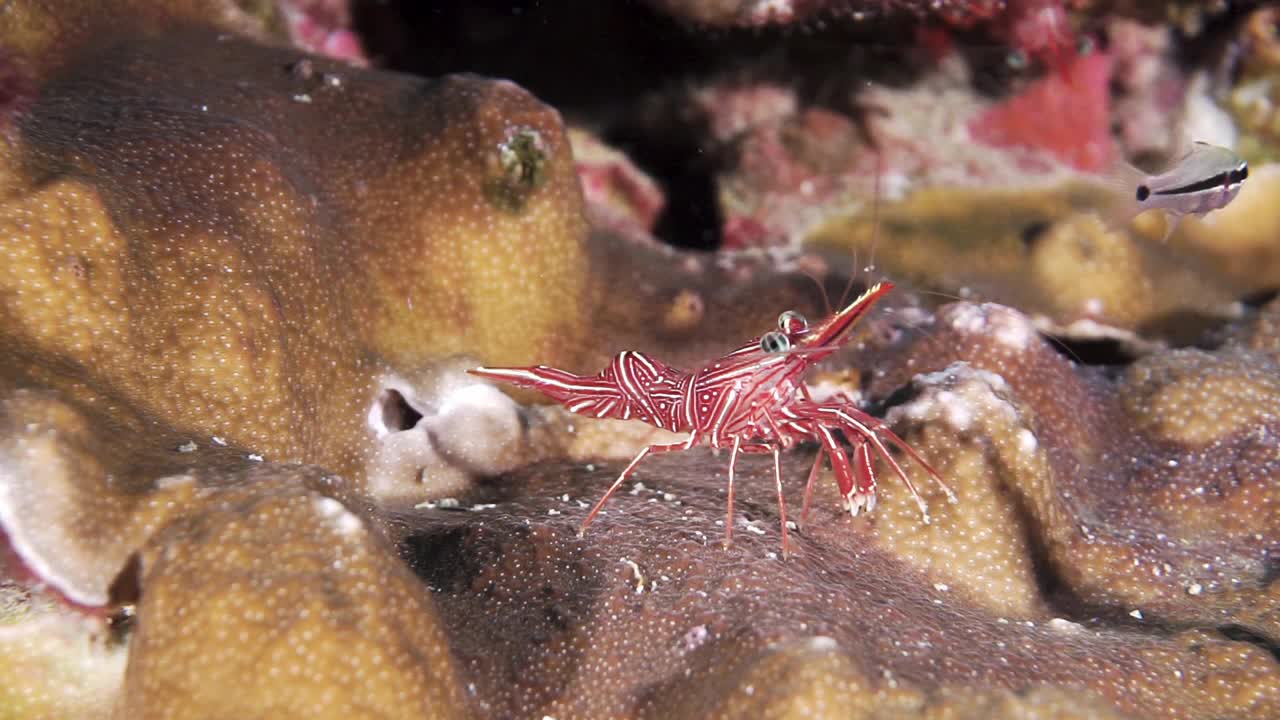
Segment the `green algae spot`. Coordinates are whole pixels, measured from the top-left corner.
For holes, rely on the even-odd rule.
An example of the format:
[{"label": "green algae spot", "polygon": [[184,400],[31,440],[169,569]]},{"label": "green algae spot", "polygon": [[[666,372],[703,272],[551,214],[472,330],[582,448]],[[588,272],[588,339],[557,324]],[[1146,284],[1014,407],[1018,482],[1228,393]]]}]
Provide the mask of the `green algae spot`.
[{"label": "green algae spot", "polygon": [[520,128],[510,135],[509,139],[498,147],[496,172],[485,184],[485,194],[491,203],[502,210],[514,213],[521,211],[533,193],[546,182],[548,159],[545,142],[537,131],[529,128]]}]

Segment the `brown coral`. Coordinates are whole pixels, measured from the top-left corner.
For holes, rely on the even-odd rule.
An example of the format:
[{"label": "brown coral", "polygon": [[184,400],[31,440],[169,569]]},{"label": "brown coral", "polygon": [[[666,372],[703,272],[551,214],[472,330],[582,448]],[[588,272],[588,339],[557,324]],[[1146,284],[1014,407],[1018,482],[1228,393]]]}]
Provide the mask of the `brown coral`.
[{"label": "brown coral", "polygon": [[[111,388],[129,402],[202,442],[216,436],[269,459],[315,461],[342,472],[362,474],[371,433],[364,420],[385,376],[394,370],[412,374],[429,361],[457,353],[514,361],[534,346],[570,365],[581,351],[583,317],[563,309],[580,305],[585,292],[584,228],[570,156],[556,114],[511,84],[461,76],[428,83],[384,74],[357,82],[350,67],[201,32],[173,33],[167,37],[103,50],[61,70],[17,121],[17,141],[6,156],[7,200],[0,221],[5,342],[28,358],[55,357],[87,369],[90,385]],[[187,60],[189,72],[173,73],[171,57]],[[533,302],[512,291],[542,286]],[[358,141],[335,144],[334,127]],[[299,62],[309,63],[310,76],[295,72]],[[227,79],[254,76],[252,86]]]}]

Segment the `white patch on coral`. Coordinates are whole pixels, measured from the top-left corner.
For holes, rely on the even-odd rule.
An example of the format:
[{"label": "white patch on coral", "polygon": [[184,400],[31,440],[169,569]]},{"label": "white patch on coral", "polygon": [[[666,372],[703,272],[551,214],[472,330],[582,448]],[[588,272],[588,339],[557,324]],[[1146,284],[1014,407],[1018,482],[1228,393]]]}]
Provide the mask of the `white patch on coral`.
[{"label": "white patch on coral", "polygon": [[1049,628],[1057,632],[1065,634],[1078,634],[1084,631],[1085,627],[1078,623],[1061,618],[1053,618],[1047,624]]},{"label": "white patch on coral", "polygon": [[987,328],[988,317],[982,306],[974,304],[960,304],[952,307],[948,315],[949,325],[956,331],[968,334],[981,333]]},{"label": "white patch on coral", "polygon": [[1037,439],[1033,433],[1026,429],[1021,429],[1018,433],[1018,449],[1023,454],[1029,455],[1034,453],[1038,447],[1038,443]]},{"label": "white patch on coral", "polygon": [[710,635],[707,625],[703,624],[690,628],[683,637],[683,645],[686,652],[690,652],[696,649],[706,642]]},{"label": "white patch on coral", "polygon": [[1019,313],[1003,306],[991,303],[975,304],[966,303],[953,306],[946,311],[945,318],[951,328],[958,332],[966,334],[976,334],[989,333],[999,343],[1012,349],[1023,350],[1027,348],[1036,334],[1036,329],[1026,317]]},{"label": "white patch on coral", "polygon": [[491,384],[476,383],[461,386],[444,395],[436,416],[424,418],[423,423],[439,451],[454,464],[480,474],[495,475],[511,468],[509,445],[519,441],[522,431],[517,404]]},{"label": "white patch on coral", "polygon": [[645,581],[639,565],[628,558],[621,558],[620,562],[627,565],[631,568],[636,583],[635,594],[642,594],[644,590]]},{"label": "white patch on coral", "polygon": [[973,421],[976,408],[965,398],[949,391],[943,391],[937,394],[937,401],[942,407],[944,411],[944,416],[948,424],[957,430],[962,432],[969,429]]},{"label": "white patch on coral", "polygon": [[329,497],[321,497],[314,500],[316,509],[321,516],[333,522],[335,528],[341,535],[350,536],[360,532],[363,528],[363,523],[360,518],[350,511],[339,501]]},{"label": "white patch on coral", "polygon": [[96,578],[76,570],[76,565],[83,565],[83,558],[59,557],[59,551],[68,550],[66,542],[60,547],[49,548],[47,538],[40,538],[32,518],[48,518],[66,511],[61,505],[65,500],[57,496],[58,490],[41,481],[34,489],[31,484],[38,478],[65,482],[71,471],[55,448],[56,431],[30,423],[26,428],[28,434],[10,439],[10,446],[0,457],[0,526],[8,536],[10,547],[33,574],[72,601],[89,607],[100,607],[108,603],[107,586]]},{"label": "white patch on coral", "polygon": [[195,477],[188,473],[165,476],[160,478],[154,483],[157,490],[162,490],[191,485],[195,485]]},{"label": "white patch on coral", "polygon": [[[477,475],[498,475],[516,465],[525,435],[518,405],[494,385],[465,373],[479,364],[467,358],[456,358],[435,363],[412,377],[392,375],[381,378],[380,389],[367,414],[367,422],[375,441],[375,450],[368,466],[369,489],[377,497],[408,497],[417,501],[463,492]],[[403,403],[408,409],[394,407],[391,403]]]},{"label": "white patch on coral", "polygon": [[918,376],[916,382],[930,389],[911,402],[891,409],[887,419],[890,424],[896,422],[898,413],[916,422],[939,419],[961,433],[970,430],[976,420],[997,410],[1016,420],[1016,410],[1004,399],[996,394],[1007,390],[1007,384],[1002,376],[986,370],[975,369],[966,362],[957,362],[940,371]]},{"label": "white patch on coral", "polygon": [[1025,317],[1011,311],[1003,310],[993,314],[989,319],[994,320],[993,335],[996,341],[1012,349],[1019,350],[1027,350],[1036,334],[1035,329]]}]

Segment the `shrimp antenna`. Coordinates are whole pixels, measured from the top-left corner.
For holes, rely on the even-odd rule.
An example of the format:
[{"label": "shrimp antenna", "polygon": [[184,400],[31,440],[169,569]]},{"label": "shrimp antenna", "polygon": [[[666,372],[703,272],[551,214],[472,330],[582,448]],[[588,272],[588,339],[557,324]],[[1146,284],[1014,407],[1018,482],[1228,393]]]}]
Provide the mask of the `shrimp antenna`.
[{"label": "shrimp antenna", "polygon": [[[872,144],[875,156],[875,168],[873,186],[873,226],[871,246],[871,261],[867,267],[868,271],[875,269],[875,256],[877,249],[879,237],[879,212],[881,188],[881,178],[883,171],[883,153]],[[844,306],[853,287],[856,278],[859,272],[858,261],[858,249],[855,242],[853,249],[853,267],[839,301],[839,308]]]},{"label": "shrimp antenna", "polygon": [[[1044,338],[1053,345],[1057,346],[1080,365],[1086,364],[1082,358],[1061,338],[1054,334],[1042,331],[1037,329],[1037,334]],[[922,295],[933,296],[956,301],[967,302],[972,299],[953,294],[934,290],[922,290],[918,289],[913,292]],[[930,335],[918,326],[906,326],[913,330],[918,331],[927,336]],[[892,314],[897,308],[888,308],[885,313]]]},{"label": "shrimp antenna", "polygon": [[819,289],[822,299],[824,307],[824,317],[832,315],[834,311],[831,305],[826,288],[818,278],[810,272],[806,270],[799,271]]}]

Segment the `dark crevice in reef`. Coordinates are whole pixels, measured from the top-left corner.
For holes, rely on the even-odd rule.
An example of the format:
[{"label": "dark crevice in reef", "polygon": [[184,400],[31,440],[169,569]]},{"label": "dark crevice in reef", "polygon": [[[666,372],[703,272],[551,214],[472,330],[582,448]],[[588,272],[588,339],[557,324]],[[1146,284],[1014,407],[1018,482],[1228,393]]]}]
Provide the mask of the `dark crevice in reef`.
[{"label": "dark crevice in reef", "polygon": [[657,179],[667,197],[667,203],[655,227],[656,236],[674,246],[698,250],[714,250],[719,246],[722,220],[716,195],[717,191],[715,175],[721,163],[715,150],[701,145],[696,138],[706,135],[689,127],[673,127],[665,136],[652,133],[651,129],[630,125],[611,130],[605,140],[615,144]]},{"label": "dark crevice in reef", "polygon": [[1079,340],[1050,337],[1048,344],[1057,352],[1077,364],[1089,366],[1117,366],[1130,364],[1136,357],[1120,341],[1108,339],[1088,340]]},{"label": "dark crevice in reef", "polygon": [[1222,635],[1232,640],[1246,642],[1257,646],[1265,650],[1280,660],[1280,647],[1272,643],[1266,638],[1238,625],[1227,625],[1217,628]]},{"label": "dark crevice in reef", "polygon": [[354,22],[375,63],[389,69],[429,76],[455,72],[471,72],[510,79],[559,109],[572,113],[622,105],[662,86],[666,79],[709,68],[716,51],[707,41],[638,2],[585,3],[539,2],[532,0],[479,0],[423,3],[413,0],[356,2],[353,8]]},{"label": "dark crevice in reef", "polygon": [[[562,112],[572,122],[587,126],[621,149],[660,184],[669,200],[655,233],[666,242],[691,249],[712,250],[720,245],[720,221],[714,177],[723,167],[720,149],[698,143],[707,136],[700,117],[676,97],[703,78],[734,77],[748,84],[772,79],[795,89],[803,104],[823,106],[858,117],[864,109],[852,106],[853,93],[870,78],[881,84],[906,86],[932,65],[915,41],[910,17],[897,22],[855,23],[813,21],[799,25],[753,29],[693,28],[656,12],[642,2],[582,3],[548,3],[531,0],[481,0],[433,3],[366,0],[353,5],[355,24],[375,63],[388,69],[429,76],[466,71],[513,80]],[[980,77],[991,76],[993,85],[1008,86],[1007,50],[978,35],[966,40]]]},{"label": "dark crevice in reef", "polygon": [[[1250,2],[1220,3],[1214,11],[1199,13],[1198,20],[1203,24],[1196,33],[1174,32],[1175,45],[1170,57],[1186,72],[1207,66],[1217,66],[1219,70],[1228,73],[1238,70],[1238,61],[1241,54],[1239,48],[1234,46],[1237,42],[1240,26],[1256,8],[1256,3]],[[1235,79],[1226,79],[1233,84]]]},{"label": "dark crevice in reef", "polygon": [[1241,303],[1248,309],[1253,310],[1257,310],[1268,304],[1280,296],[1280,288],[1268,288],[1262,290],[1256,291],[1245,296],[1241,299]]},{"label": "dark crevice in reef", "polygon": [[459,526],[445,531],[413,534],[402,540],[400,553],[403,560],[429,587],[436,591],[454,591],[465,586],[471,576],[480,570],[467,562],[466,548],[469,532],[467,528]]},{"label": "dark crevice in reef", "polygon": [[412,429],[422,419],[423,415],[409,403],[405,397],[397,390],[388,388],[383,391],[379,397],[378,401],[381,413],[381,419],[386,429],[391,432],[397,432]]}]

